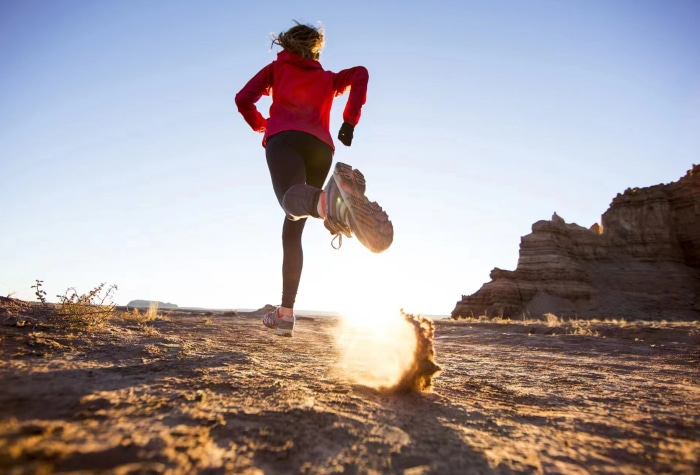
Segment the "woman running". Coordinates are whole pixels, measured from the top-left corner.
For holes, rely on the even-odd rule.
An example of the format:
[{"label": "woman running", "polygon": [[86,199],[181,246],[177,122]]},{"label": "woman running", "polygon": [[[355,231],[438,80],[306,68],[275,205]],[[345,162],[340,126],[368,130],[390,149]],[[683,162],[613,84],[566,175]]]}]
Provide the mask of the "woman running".
[{"label": "woman running", "polygon": [[[355,237],[373,252],[383,252],[393,241],[393,227],[386,214],[376,202],[371,202],[364,196],[365,182],[363,174],[344,163],[337,163],[333,175],[324,189],[323,185],[331,168],[335,147],[330,132],[330,113],[333,99],[350,89],[338,138],[345,145],[350,147],[366,96],[368,72],[362,65],[337,72],[325,71],[318,61],[324,42],[323,29],[297,23],[294,27],[274,37],[273,43],[283,48],[275,60],[257,73],[235,97],[238,110],[253,130],[264,134],[262,141],[274,191],[279,203],[286,214],[282,231],[283,257],[282,269],[283,285],[281,305],[263,317],[263,324],[276,330],[277,335],[292,337],[295,319],[293,310],[303,265],[302,236],[307,216],[322,219],[326,228],[338,238],[339,248],[343,237]],[[273,95],[267,120],[254,105],[263,95]]]}]

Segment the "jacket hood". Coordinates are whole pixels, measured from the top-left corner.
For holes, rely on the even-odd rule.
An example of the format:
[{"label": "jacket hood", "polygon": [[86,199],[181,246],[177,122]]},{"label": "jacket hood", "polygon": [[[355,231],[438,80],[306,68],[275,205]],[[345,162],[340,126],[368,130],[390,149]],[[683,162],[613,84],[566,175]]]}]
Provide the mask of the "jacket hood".
[{"label": "jacket hood", "polygon": [[306,59],[297,54],[290,52],[286,50],[283,50],[277,54],[277,60],[280,61],[289,63],[301,68],[310,69],[322,69],[321,65],[318,61],[311,59]]}]

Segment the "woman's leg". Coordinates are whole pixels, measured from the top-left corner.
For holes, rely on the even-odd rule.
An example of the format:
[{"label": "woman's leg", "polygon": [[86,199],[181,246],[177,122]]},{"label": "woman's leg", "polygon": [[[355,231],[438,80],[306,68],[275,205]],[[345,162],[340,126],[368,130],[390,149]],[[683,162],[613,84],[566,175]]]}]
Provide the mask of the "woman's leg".
[{"label": "woman's leg", "polygon": [[295,221],[288,219],[284,220],[282,235],[283,252],[282,275],[282,295],[281,306],[285,309],[293,309],[300,281],[303,265],[302,233],[307,219],[303,218]]},{"label": "woman's leg", "polygon": [[302,235],[307,216],[319,217],[315,206],[332,163],[333,152],[332,148],[312,135],[296,131],[287,131],[273,136],[268,139],[266,147],[266,156],[274,190],[278,200],[287,215],[284,222],[282,235],[283,247],[283,292],[281,306],[285,309],[293,309],[298,289],[303,263]]}]

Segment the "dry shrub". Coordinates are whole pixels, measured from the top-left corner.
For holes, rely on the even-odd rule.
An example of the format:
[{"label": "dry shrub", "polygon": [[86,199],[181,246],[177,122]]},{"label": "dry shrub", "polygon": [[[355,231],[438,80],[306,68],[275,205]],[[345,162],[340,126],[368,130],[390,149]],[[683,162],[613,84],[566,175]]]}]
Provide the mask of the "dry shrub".
[{"label": "dry shrub", "polygon": [[58,295],[59,303],[55,310],[54,315],[59,324],[69,327],[81,329],[94,329],[104,326],[111,318],[114,314],[115,304],[110,300],[117,287],[116,285],[112,285],[105,290],[105,283],[102,283],[87,293],[81,295],[73,288],[67,289],[64,295]]},{"label": "dry shrub", "polygon": [[39,302],[33,314],[52,321],[62,327],[84,330],[102,327],[111,319],[115,312],[115,304],[110,300],[117,289],[115,284],[105,289],[105,283],[101,283],[86,294],[80,294],[72,287],[67,289],[64,295],[57,295],[58,304],[50,304],[46,298],[46,292],[42,289],[43,281],[37,279],[35,285],[31,287],[37,290],[35,294]]}]

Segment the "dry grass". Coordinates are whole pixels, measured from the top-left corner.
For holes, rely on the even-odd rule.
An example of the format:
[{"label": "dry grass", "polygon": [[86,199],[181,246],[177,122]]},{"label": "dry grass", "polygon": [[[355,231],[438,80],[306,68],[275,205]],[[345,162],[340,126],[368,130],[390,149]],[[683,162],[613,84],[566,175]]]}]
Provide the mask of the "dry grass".
[{"label": "dry grass", "polygon": [[146,312],[146,321],[153,321],[157,319],[158,315],[158,309],[159,307],[158,302],[153,302],[152,300],[149,304],[149,308]]},{"label": "dry grass", "polygon": [[166,350],[162,347],[156,344],[148,344],[143,346],[143,352],[150,356],[159,356],[166,352]]},{"label": "dry grass", "polygon": [[592,322],[585,320],[573,320],[569,323],[571,324],[571,329],[570,334],[592,336],[599,336],[599,332],[595,330],[591,327]]},{"label": "dry grass", "polygon": [[557,315],[551,313],[547,313],[543,315],[545,316],[544,317],[548,327],[557,327],[561,326],[562,321],[561,320]]},{"label": "dry grass", "polygon": [[121,318],[123,321],[140,325],[158,320],[169,321],[169,318],[161,315],[158,312],[159,307],[157,302],[151,302],[148,309],[144,312],[135,307],[130,311],[125,312],[121,314]]},{"label": "dry grass", "polygon": [[141,325],[152,321],[147,314],[147,313],[139,311],[140,310],[135,308],[129,312],[125,312],[120,314],[120,319],[124,322],[131,324]]},{"label": "dry grass", "polygon": [[120,315],[121,320],[128,323],[141,323],[145,321],[145,315],[142,315],[139,309],[135,308],[131,311],[122,313]]},{"label": "dry grass", "polygon": [[[539,326],[543,325],[558,333],[574,335],[594,336],[598,337],[607,329],[621,328],[634,329],[643,328],[662,329],[670,329],[678,327],[697,327],[698,338],[700,341],[700,321],[651,321],[641,319],[630,321],[623,318],[612,318],[583,320],[576,318],[564,318],[551,313],[546,313],[540,318],[528,318],[516,319],[496,317],[488,317],[484,315],[476,317],[461,317],[454,320],[469,323],[485,323],[505,325]],[[695,335],[691,329],[690,336]]]},{"label": "dry grass", "polygon": [[145,335],[151,337],[159,336],[161,334],[160,333],[157,329],[152,326],[143,323],[138,325],[138,330]]}]

